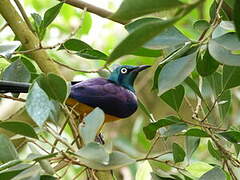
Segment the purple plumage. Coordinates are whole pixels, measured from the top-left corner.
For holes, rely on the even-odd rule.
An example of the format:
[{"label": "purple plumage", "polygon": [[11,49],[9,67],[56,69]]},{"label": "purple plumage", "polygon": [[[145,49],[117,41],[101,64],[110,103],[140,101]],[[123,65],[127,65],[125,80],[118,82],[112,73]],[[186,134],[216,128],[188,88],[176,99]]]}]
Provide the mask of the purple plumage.
[{"label": "purple plumage", "polygon": [[77,100],[82,103],[86,104],[92,107],[98,107],[102,109],[106,114],[112,115],[119,118],[124,118],[128,117],[134,113],[136,111],[137,107],[137,100],[135,94],[129,90],[123,87],[118,85],[111,81],[103,78],[95,78],[87,80],[86,80],[73,85],[71,89],[70,97]]}]

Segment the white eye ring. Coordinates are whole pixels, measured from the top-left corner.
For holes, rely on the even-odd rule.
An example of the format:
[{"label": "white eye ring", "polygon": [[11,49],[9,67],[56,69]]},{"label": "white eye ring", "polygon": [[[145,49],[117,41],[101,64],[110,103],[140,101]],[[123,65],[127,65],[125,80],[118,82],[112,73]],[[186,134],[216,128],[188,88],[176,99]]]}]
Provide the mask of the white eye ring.
[{"label": "white eye ring", "polygon": [[128,72],[127,68],[122,68],[121,71],[122,74],[126,74]]}]

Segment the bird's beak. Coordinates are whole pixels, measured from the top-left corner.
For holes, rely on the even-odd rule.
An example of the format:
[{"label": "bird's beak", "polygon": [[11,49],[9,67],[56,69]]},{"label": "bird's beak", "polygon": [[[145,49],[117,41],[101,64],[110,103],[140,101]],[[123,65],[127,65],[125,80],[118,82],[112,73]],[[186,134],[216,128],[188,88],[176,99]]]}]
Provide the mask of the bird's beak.
[{"label": "bird's beak", "polygon": [[134,72],[138,72],[137,73],[150,67],[152,66],[149,65],[142,65],[135,68],[137,69],[134,69]]}]

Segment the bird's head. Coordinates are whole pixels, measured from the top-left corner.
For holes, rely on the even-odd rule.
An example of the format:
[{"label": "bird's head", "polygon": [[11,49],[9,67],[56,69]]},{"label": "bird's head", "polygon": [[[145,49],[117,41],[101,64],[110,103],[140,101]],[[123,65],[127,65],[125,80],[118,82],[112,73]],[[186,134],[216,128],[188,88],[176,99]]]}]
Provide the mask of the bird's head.
[{"label": "bird's head", "polygon": [[110,75],[108,79],[109,80],[132,91],[132,92],[136,92],[135,91],[133,87],[134,81],[136,78],[139,72],[145,69],[151,67],[148,65],[135,66],[127,65],[122,65],[113,70],[113,71]]}]

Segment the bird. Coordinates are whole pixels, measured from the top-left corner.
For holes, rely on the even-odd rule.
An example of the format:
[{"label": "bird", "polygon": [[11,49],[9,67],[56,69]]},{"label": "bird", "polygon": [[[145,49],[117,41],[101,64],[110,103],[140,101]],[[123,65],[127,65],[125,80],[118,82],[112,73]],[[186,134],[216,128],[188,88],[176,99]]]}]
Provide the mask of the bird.
[{"label": "bird", "polygon": [[[148,68],[152,66],[146,65],[135,66],[129,65],[121,65],[114,69],[110,74],[108,78],[104,78],[100,77],[96,78],[92,78],[82,81],[77,82],[73,82],[70,88],[70,92],[69,96],[66,101],[66,105],[72,107],[76,112],[82,116],[89,114],[94,108],[98,107],[103,110],[105,114],[105,118],[104,122],[110,122],[129,117],[136,111],[138,106],[137,99],[134,87],[134,82],[139,72]],[[31,85],[30,83],[24,83],[5,81],[0,81],[0,93],[5,93],[9,92],[14,93],[27,93]]]}]

